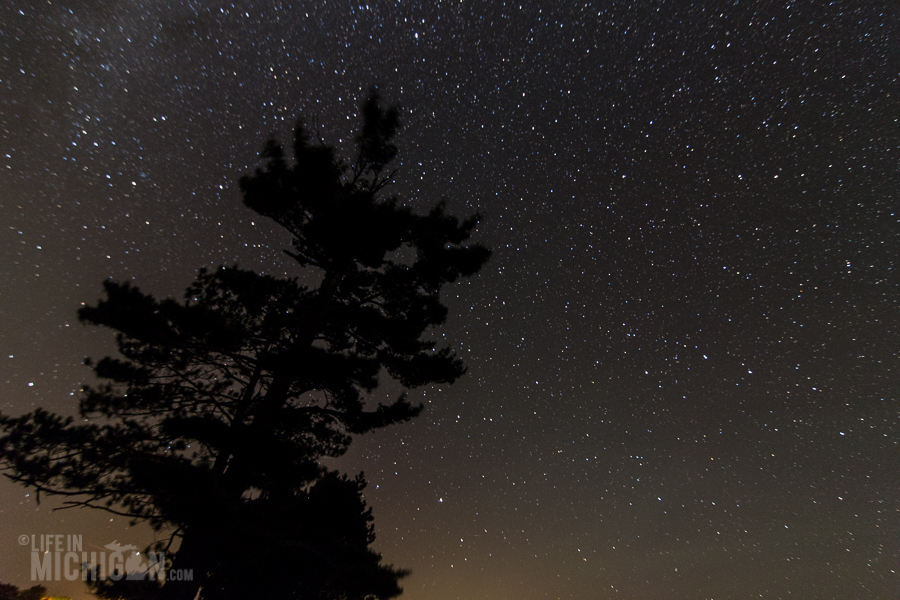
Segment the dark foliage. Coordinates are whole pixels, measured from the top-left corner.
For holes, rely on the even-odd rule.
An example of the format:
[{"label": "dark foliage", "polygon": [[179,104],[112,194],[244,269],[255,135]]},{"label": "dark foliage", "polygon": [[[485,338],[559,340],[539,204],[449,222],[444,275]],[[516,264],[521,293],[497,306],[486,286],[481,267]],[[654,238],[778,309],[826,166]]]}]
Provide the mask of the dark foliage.
[{"label": "dark foliage", "polygon": [[[263,594],[295,598],[390,598],[399,594],[398,580],[405,572],[383,565],[369,547],[374,537],[371,514],[360,495],[365,482],[340,477],[322,467],[321,459],[344,454],[353,435],[409,420],[422,410],[401,396],[391,404],[368,407],[366,400],[384,371],[406,388],[455,381],[465,369],[453,352],[424,339],[427,330],[444,322],[448,311],[439,298],[443,285],[476,273],[490,255],[484,247],[466,244],[478,217],[459,222],[440,205],[420,216],[383,192],[394,174],[384,172],[397,150],[391,141],[400,124],[396,109],[382,110],[374,93],[363,105],[364,124],[358,138],[359,152],[352,164],[337,160],[331,148],[312,143],[301,125],[296,130],[292,165],[277,142],[269,142],[264,151],[265,166],[239,182],[246,206],[288,230],[294,238],[288,254],[301,266],[317,272],[319,285],[311,286],[231,267],[201,272],[181,301],[156,299],[128,283],[104,282],[105,299],[78,311],[81,321],[115,330],[120,356],[90,363],[104,385],[84,389],[78,421],[39,409],[19,418],[1,416],[0,456],[7,477],[45,493],[67,496],[69,505],[96,507],[175,532],[178,550],[168,567],[193,570],[193,582],[162,586],[163,596],[190,599],[202,585],[202,598],[223,599]],[[97,593],[106,597],[152,597],[160,591],[150,584],[127,591],[122,584],[96,582]]]},{"label": "dark foliage", "polygon": [[46,596],[46,588],[40,585],[36,585],[26,589],[21,590],[15,586],[10,584],[0,583],[0,600],[39,600]]}]

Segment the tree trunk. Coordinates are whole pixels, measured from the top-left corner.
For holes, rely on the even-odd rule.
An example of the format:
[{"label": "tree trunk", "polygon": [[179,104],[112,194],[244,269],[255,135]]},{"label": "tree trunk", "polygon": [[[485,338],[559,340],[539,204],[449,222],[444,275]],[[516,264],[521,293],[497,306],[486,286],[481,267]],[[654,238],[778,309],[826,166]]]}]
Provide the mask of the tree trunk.
[{"label": "tree trunk", "polygon": [[186,531],[170,568],[166,574],[166,583],[162,586],[161,600],[195,600],[204,582],[206,570],[206,558],[199,544],[195,542],[196,536],[191,535],[191,531]]}]

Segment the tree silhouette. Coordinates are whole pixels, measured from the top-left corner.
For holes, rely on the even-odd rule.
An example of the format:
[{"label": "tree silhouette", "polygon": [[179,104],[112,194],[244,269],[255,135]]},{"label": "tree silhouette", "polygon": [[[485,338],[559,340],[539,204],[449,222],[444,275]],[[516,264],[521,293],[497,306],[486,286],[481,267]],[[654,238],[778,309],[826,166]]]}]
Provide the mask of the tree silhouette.
[{"label": "tree silhouette", "polygon": [[[0,458],[7,477],[45,493],[64,496],[69,506],[96,507],[173,531],[178,548],[167,567],[192,571],[192,582],[167,582],[159,592],[164,597],[191,600],[200,588],[203,598],[218,599],[274,594],[297,598],[336,599],[391,598],[402,592],[397,582],[406,572],[384,565],[369,547],[374,539],[371,514],[361,495],[365,480],[342,477],[322,466],[322,459],[343,455],[354,435],[408,420],[421,412],[402,395],[390,404],[373,406],[365,398],[377,388],[382,371],[406,388],[455,381],[466,369],[455,353],[426,339],[429,329],[444,322],[449,310],[439,301],[442,286],[477,272],[490,255],[481,245],[465,245],[479,217],[458,221],[439,204],[425,215],[416,214],[385,191],[395,172],[387,170],[398,149],[391,143],[400,123],[396,109],[382,109],[374,92],[363,104],[357,156],[350,162],[338,160],[332,148],[312,141],[301,124],[296,127],[291,165],[279,143],[270,140],[262,153],[265,165],[239,181],[245,205],[286,229],[294,239],[287,253],[319,283],[311,285],[231,267],[201,272],[180,301],[156,299],[126,282],[104,281],[105,299],[78,311],[81,321],[115,330],[120,357],[89,362],[104,385],[84,388],[78,421],[39,409],[20,417],[1,416]],[[123,583],[96,582],[95,589],[106,598],[128,596]],[[130,595],[144,598],[154,586],[148,583]]]},{"label": "tree silhouette", "polygon": [[0,583],[0,600],[39,600],[45,596],[47,591],[45,587],[40,585],[36,585],[26,589],[21,590],[15,586],[10,584]]}]

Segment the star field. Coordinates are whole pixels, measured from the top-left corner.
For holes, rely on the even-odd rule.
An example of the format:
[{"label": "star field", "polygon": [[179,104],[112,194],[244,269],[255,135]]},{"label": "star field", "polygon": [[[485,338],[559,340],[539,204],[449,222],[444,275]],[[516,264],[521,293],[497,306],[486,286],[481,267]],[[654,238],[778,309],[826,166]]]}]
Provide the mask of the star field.
[{"label": "star field", "polygon": [[[388,563],[412,569],[403,597],[428,600],[528,598],[896,598],[900,592],[900,438],[898,299],[900,152],[900,9],[895,2],[442,2],[415,3],[143,1],[11,2],[1,7],[0,136],[0,411],[16,414],[41,406],[67,413],[89,373],[80,360],[112,351],[111,335],[77,324],[76,310],[99,297],[103,278],[130,279],[152,294],[178,296],[200,267],[234,263],[278,275],[298,275],[281,251],[290,241],[242,206],[236,180],[255,166],[266,137],[287,138],[298,114],[324,139],[350,154],[361,99],[372,85],[403,110],[399,173],[394,192],[420,210],[443,198],[457,214],[483,213],[476,238],[495,252],[479,275],[446,291],[452,316],[440,332],[469,364],[469,373],[454,386],[412,392],[427,409],[415,422],[360,439],[339,467],[367,474],[380,550]],[[0,581],[30,587],[27,553],[12,540],[20,534],[84,533],[86,545],[149,538],[120,519],[51,509],[6,481],[0,485]],[[84,594],[63,581],[51,593]]]}]

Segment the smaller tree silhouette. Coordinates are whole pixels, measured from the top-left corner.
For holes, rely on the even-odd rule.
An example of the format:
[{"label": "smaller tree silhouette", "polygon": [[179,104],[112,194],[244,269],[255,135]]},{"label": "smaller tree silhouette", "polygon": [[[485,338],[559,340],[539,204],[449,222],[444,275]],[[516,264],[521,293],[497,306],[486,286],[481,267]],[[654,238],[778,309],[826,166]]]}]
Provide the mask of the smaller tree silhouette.
[{"label": "smaller tree silhouette", "polygon": [[46,596],[47,589],[44,586],[36,585],[29,588],[20,590],[17,586],[10,584],[0,583],[0,600],[39,600]]}]

